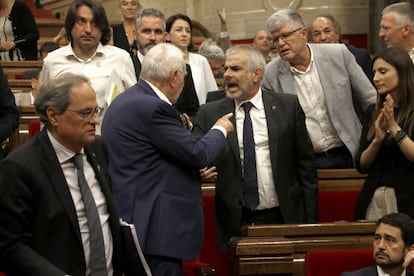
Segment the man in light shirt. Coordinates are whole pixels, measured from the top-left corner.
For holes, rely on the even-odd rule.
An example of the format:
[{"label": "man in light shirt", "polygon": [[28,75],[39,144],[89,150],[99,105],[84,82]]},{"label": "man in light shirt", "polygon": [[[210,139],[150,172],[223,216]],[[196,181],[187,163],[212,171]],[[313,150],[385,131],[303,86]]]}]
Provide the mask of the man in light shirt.
[{"label": "man in light shirt", "polygon": [[[108,44],[110,39],[111,31],[107,17],[104,9],[100,3],[92,0],[76,0],[70,6],[65,21],[66,34],[70,44],[50,52],[44,60],[43,69],[43,78],[45,82],[55,77],[67,72],[84,75],[88,77],[97,95],[97,100],[98,106],[104,109],[109,105],[115,95],[134,85],[137,81],[132,61],[129,54],[122,49]],[[98,125],[96,133],[100,134],[100,128]]]},{"label": "man in light shirt", "polygon": [[358,150],[362,126],[356,110],[361,110],[364,118],[370,104],[374,104],[376,100],[376,91],[351,53],[345,45],[337,43],[323,44],[308,44],[307,29],[301,16],[295,11],[288,9],[278,11],[268,18],[267,27],[278,50],[279,56],[267,64],[262,85],[264,89],[278,93],[296,94],[306,116],[306,124],[316,156],[316,168],[346,168],[353,167],[353,161]]}]

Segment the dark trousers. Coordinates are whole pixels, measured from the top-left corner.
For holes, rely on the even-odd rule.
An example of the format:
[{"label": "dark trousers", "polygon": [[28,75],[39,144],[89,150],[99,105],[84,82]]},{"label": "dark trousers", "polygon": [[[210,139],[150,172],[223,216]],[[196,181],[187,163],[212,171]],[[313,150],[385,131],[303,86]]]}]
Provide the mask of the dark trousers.
[{"label": "dark trousers", "polygon": [[182,260],[177,259],[173,258],[160,256],[150,255],[145,255],[148,264],[150,269],[153,276],[182,276]]},{"label": "dark trousers", "polygon": [[242,220],[241,225],[254,225],[277,224],[284,224],[285,222],[282,215],[279,207],[275,207],[275,208],[266,209],[262,210],[255,210],[253,211],[247,208],[243,208],[242,215]]},{"label": "dark trousers", "polygon": [[335,169],[354,168],[352,155],[346,147],[346,146],[339,147],[333,148],[325,152],[319,153],[315,153],[315,164],[317,169]]}]

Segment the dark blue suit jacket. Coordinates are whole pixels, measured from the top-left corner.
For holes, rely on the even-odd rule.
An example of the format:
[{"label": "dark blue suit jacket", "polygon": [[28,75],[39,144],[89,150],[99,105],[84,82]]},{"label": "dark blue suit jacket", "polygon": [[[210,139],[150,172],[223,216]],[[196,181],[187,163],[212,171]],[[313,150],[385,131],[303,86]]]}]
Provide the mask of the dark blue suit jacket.
[{"label": "dark blue suit jacket", "polygon": [[138,83],[120,95],[111,103],[103,120],[102,133],[108,144],[110,155],[110,170],[113,182],[114,196],[121,216],[124,220],[134,223],[145,254],[172,257],[180,259],[194,259],[198,254],[201,248],[204,234],[203,215],[199,173],[198,169],[206,166],[227,148],[227,142],[223,134],[218,129],[211,130],[199,141],[193,140],[190,131],[184,128],[178,113],[173,106],[160,99],[144,80],[140,79]]}]

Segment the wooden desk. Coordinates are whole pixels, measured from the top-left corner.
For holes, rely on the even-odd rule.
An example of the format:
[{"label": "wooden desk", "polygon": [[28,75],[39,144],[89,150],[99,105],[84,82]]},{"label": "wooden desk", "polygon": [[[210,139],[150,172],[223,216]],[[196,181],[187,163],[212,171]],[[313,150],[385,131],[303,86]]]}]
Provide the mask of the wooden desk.
[{"label": "wooden desk", "polygon": [[35,110],[34,106],[30,105],[31,106],[19,106],[20,116],[20,121],[18,129],[11,135],[10,140],[10,151],[16,148],[28,140],[29,136],[28,125],[29,122],[35,120],[39,120],[39,117],[35,111]]},{"label": "wooden desk", "polygon": [[290,275],[299,276],[306,275],[306,252],[316,250],[352,249],[363,248],[371,248],[375,226],[374,222],[366,222],[362,223],[340,223],[336,224],[332,223],[320,224],[294,225],[285,225],[251,226],[242,228],[242,237],[236,237],[231,240],[230,253],[232,275]]},{"label": "wooden desk", "polygon": [[364,182],[366,176],[365,174],[361,174],[355,169],[318,169],[319,186],[319,190],[360,190]]},{"label": "wooden desk", "polygon": [[41,60],[37,60],[35,61],[0,61],[0,64],[3,69],[4,72],[8,79],[8,80],[17,79],[22,77],[24,72],[37,69],[41,69],[42,67],[43,61]]}]

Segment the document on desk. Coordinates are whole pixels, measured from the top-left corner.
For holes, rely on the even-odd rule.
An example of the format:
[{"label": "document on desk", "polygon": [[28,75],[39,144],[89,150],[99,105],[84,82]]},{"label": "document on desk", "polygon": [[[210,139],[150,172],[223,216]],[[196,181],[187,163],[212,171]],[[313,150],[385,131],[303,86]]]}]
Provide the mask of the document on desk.
[{"label": "document on desk", "polygon": [[120,218],[120,223],[122,235],[125,241],[131,259],[130,261],[132,266],[135,271],[134,275],[142,275],[142,268],[147,276],[153,276],[143,254],[139,241],[134,224],[127,223]]}]

